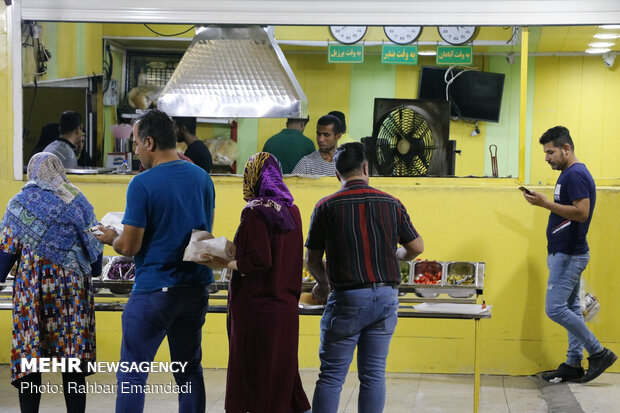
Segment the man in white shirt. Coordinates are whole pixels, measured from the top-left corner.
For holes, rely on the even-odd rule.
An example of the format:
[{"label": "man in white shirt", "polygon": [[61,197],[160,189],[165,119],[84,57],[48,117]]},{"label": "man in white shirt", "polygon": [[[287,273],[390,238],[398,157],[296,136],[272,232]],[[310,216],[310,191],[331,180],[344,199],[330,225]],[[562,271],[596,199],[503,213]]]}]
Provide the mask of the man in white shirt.
[{"label": "man in white shirt", "polygon": [[323,115],[317,122],[317,126],[316,139],[319,149],[304,157],[299,161],[293,170],[291,174],[303,174],[332,176],[336,176],[335,165],[333,159],[334,152],[338,145],[338,141],[342,133],[342,127],[339,119],[333,115]]}]

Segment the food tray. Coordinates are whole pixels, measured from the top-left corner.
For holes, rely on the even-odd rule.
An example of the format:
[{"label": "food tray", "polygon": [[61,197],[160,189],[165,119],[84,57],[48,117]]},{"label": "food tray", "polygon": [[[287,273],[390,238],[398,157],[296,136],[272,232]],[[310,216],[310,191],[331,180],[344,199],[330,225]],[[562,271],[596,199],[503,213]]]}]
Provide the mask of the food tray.
[{"label": "food tray", "polygon": [[443,262],[430,260],[426,260],[422,261],[417,261],[413,263],[410,278],[410,285],[419,286],[421,288],[415,288],[414,293],[419,296],[426,298],[435,298],[440,294],[438,287],[441,287],[444,270]]},{"label": "food tray", "polygon": [[[133,257],[113,256],[109,260],[103,269],[101,278],[103,286],[103,288],[108,288],[112,294],[126,295],[130,293],[133,285],[133,279],[135,276],[135,270]],[[131,272],[124,274],[112,274],[114,265],[119,263],[130,263],[132,268]]]},{"label": "food tray", "polygon": [[482,289],[484,274],[484,263],[478,262],[453,261],[445,263],[446,269],[442,283],[445,293],[454,298],[467,298],[475,295],[477,289]]},{"label": "food tray", "polygon": [[[414,293],[420,297],[429,298],[434,298],[441,294],[447,294],[451,297],[456,298],[469,298],[476,294],[477,290],[482,290],[484,281],[485,262],[451,261],[417,261],[412,268],[409,285],[416,286]],[[431,269],[436,272],[441,271],[441,280],[435,284],[419,284],[414,282],[416,277],[416,265],[419,273],[424,269],[428,269],[429,263],[433,263]]]},{"label": "food tray", "polygon": [[401,284],[407,285],[411,283],[410,282],[412,272],[413,262],[411,261],[399,261],[401,280]]}]

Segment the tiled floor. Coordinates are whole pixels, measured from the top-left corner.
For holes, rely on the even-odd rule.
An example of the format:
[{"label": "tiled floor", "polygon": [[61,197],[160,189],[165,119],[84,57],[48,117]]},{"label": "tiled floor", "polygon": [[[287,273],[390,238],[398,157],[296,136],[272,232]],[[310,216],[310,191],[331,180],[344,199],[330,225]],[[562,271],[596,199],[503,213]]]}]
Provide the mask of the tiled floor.
[{"label": "tiled floor", "polygon": [[[620,374],[606,373],[589,384],[563,384],[549,385],[536,377],[482,376],[479,411],[493,413],[525,413],[547,412],[570,413],[607,413],[620,412]],[[387,375],[387,401],[384,413],[416,412],[423,413],[460,413],[473,411],[473,375],[394,373]],[[205,377],[207,396],[207,412],[212,413],[224,413],[224,396],[226,369],[215,370],[205,369]],[[10,373],[8,365],[0,365],[0,411],[4,413],[19,413],[17,391],[9,382]],[[357,375],[352,371],[345,382],[341,398],[339,413],[357,413]],[[147,395],[145,412],[178,412],[176,395]],[[115,396],[108,394],[89,394],[87,401],[87,413],[110,412],[114,410]],[[40,413],[56,413],[65,411],[62,394],[43,394],[41,404]],[[317,370],[303,370],[301,375],[307,395],[311,398],[317,376]],[[98,374],[89,377],[89,382],[107,384],[115,382],[113,374]],[[172,379],[171,375],[161,373],[151,375],[148,383],[169,383]],[[60,384],[60,375],[43,374],[43,383]]]}]

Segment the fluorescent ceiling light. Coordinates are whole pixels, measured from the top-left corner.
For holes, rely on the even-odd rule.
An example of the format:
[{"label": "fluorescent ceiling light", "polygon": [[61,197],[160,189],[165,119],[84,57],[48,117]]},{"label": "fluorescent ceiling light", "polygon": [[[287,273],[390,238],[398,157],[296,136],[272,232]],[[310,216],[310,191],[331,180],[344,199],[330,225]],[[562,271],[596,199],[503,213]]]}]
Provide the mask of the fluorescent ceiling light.
[{"label": "fluorescent ceiling light", "polygon": [[598,48],[609,48],[613,46],[614,46],[615,43],[611,42],[593,42],[589,44],[589,47]]},{"label": "fluorescent ceiling light", "polygon": [[620,34],[606,33],[603,33],[599,34],[595,34],[593,37],[596,39],[615,39],[620,38]]},{"label": "fluorescent ceiling light", "polygon": [[432,56],[436,55],[436,51],[432,50],[420,50],[419,52],[418,50],[418,55],[425,56]]},{"label": "fluorescent ceiling light", "polygon": [[606,48],[590,48],[585,50],[585,52],[589,54],[601,54],[609,52],[612,49]]},{"label": "fluorescent ceiling light", "polygon": [[611,30],[616,29],[620,29],[620,25],[602,25],[598,27],[602,29],[609,29]]}]

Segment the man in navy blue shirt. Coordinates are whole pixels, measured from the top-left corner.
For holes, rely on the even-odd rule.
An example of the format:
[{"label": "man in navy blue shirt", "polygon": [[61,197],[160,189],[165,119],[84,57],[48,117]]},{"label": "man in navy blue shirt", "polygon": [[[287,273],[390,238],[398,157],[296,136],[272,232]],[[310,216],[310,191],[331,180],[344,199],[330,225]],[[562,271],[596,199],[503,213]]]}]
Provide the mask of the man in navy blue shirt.
[{"label": "man in navy blue shirt", "polygon": [[[579,382],[588,382],[597,377],[615,362],[617,357],[611,350],[604,348],[585,324],[579,299],[579,291],[581,275],[589,260],[589,249],[586,237],[596,201],[596,190],[594,180],[584,164],[578,162],[574,152],[574,145],[567,128],[558,125],[546,131],[539,140],[545,153],[545,160],[553,169],[562,171],[555,186],[553,202],[539,192],[524,192],[524,197],[531,204],[551,210],[547,227],[549,275],[545,310],[549,318],[564,327],[568,332],[568,345],[567,360],[555,370],[542,374],[543,379],[555,383],[564,381]],[[589,352],[589,365],[586,373],[582,367],[583,347]]]}]

